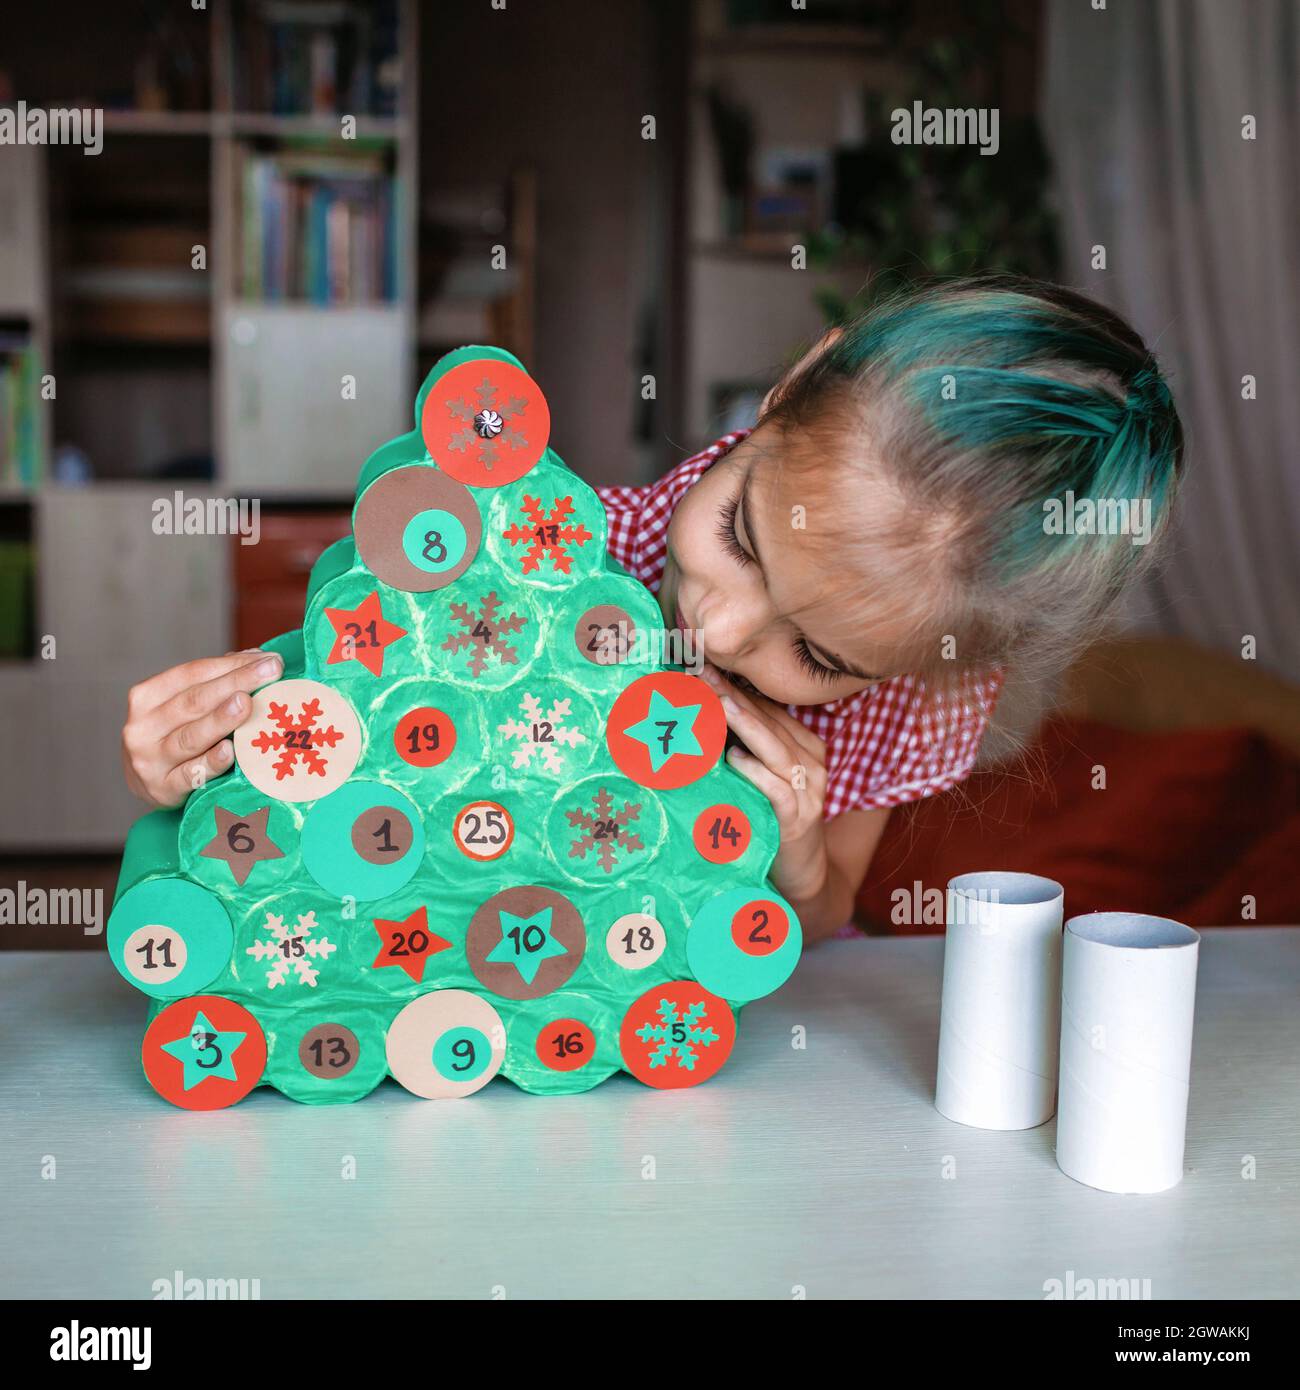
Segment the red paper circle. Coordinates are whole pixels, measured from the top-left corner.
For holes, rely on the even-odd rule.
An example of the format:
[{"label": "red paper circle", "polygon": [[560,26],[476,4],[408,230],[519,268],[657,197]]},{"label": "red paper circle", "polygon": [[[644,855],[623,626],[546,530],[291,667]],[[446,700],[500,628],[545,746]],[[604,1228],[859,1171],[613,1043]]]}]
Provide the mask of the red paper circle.
[{"label": "red paper circle", "polygon": [[456,741],[456,729],[450,717],[442,711],[432,707],[420,707],[410,711],[399,721],[394,733],[394,745],[400,757],[410,765],[423,768],[434,767],[446,760],[454,750]]},{"label": "red paper circle", "polygon": [[765,956],[773,954],[784,945],[789,936],[790,924],[788,915],[781,905],[773,901],[759,898],[747,903],[737,910],[732,919],[731,932],[733,941],[739,950],[750,956]]},{"label": "red paper circle", "polygon": [[482,862],[499,858],[509,850],[515,836],[515,822],[509,810],[500,803],[488,800],[476,800],[466,804],[457,814],[453,824],[453,839],[458,849],[469,858]]},{"label": "red paper circle", "polygon": [[[239,1004],[216,995],[199,995],[173,1002],[152,1020],[142,1042],[142,1061],[147,1078],[159,1095],[174,1105],[191,1110],[215,1110],[238,1103],[260,1081],[266,1065],[267,1051],[265,1036],[255,1017]],[[221,1049],[223,1061],[228,1051],[236,1078],[208,1074],[186,1090],[186,1068],[181,1059],[162,1049],[191,1035],[197,1015],[201,1014],[218,1034],[241,1033],[245,1036],[233,1050]],[[204,1065],[216,1060],[217,1048],[195,1048],[195,1062]]]},{"label": "red paper circle", "polygon": [[[622,691],[611,708],[606,725],[606,742],[613,761],[626,776],[641,785],[660,790],[675,789],[696,781],[712,769],[722,754],[727,734],[726,716],[718,696],[704,680],[681,672],[659,672],[641,676]],[[655,771],[648,745],[629,736],[627,730],[648,718],[653,694],[658,693],[673,707],[701,707],[691,730],[702,751],[698,754],[675,752]]]},{"label": "red paper circle", "polygon": [[446,474],[464,484],[479,487],[497,487],[516,481],[532,469],[545,452],[549,437],[550,417],[546,400],[535,382],[517,366],[497,359],[482,358],[464,362],[448,371],[434,383],[425,400],[421,416],[421,435],[431,457]]},{"label": "red paper circle", "polygon": [[554,1071],[569,1072],[579,1070],[590,1062],[596,1051],[596,1038],[590,1027],[579,1020],[566,1018],[553,1021],[539,1031],[535,1045],[538,1058],[546,1066]]},{"label": "red paper circle", "polygon": [[707,808],[696,818],[693,829],[693,842],[698,853],[709,862],[719,864],[731,863],[740,858],[748,848],[752,839],[752,828],[746,814],[734,804],[721,803]]},{"label": "red paper circle", "polygon": [[[625,1066],[639,1081],[659,1089],[677,1089],[697,1085],[713,1076],[725,1064],[734,1044],[737,1023],[728,1004],[690,980],[658,985],[648,990],[627,1010],[620,1032],[620,1050]],[[651,1030],[649,1036],[640,1036],[645,1029]]]}]

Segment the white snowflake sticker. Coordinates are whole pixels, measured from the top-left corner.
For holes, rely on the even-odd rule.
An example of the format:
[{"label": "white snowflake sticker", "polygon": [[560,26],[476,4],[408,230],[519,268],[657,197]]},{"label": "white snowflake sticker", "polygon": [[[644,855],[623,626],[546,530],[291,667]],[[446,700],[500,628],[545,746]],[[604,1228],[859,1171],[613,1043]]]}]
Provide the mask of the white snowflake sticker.
[{"label": "white snowflake sticker", "polygon": [[571,698],[555,699],[547,712],[543,713],[541,700],[533,694],[524,694],[521,703],[523,719],[510,719],[498,726],[498,731],[519,742],[512,755],[514,769],[533,767],[535,755],[540,754],[541,767],[547,772],[560,773],[564,771],[563,749],[574,749],[587,742],[587,736],[570,723],[571,713]]},{"label": "white snowflake sticker", "polygon": [[315,988],[320,972],[310,963],[314,960],[325,961],[338,947],[327,938],[312,936],[317,929],[315,911],[299,914],[293,927],[287,926],[281,916],[267,912],[262,931],[270,934],[271,940],[259,940],[245,952],[259,961],[269,961],[266,978],[268,988],[272,989],[289,982],[289,969],[292,964],[295,982]]}]

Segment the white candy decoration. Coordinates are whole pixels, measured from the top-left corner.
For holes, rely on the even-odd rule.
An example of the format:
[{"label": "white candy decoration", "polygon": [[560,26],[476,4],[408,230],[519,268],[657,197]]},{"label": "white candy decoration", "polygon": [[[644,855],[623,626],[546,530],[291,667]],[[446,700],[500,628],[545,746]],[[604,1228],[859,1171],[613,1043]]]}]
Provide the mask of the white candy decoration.
[{"label": "white candy decoration", "polygon": [[493,438],[501,433],[504,422],[500,413],[491,409],[484,409],[476,414],[474,418],[475,429],[482,438]]}]

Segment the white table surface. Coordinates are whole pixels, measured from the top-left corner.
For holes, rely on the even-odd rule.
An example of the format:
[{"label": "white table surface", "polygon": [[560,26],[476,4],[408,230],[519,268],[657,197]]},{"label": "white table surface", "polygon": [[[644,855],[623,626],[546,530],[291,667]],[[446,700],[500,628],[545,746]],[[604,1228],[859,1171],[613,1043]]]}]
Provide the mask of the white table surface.
[{"label": "white table surface", "polygon": [[[257,1279],[260,1297],[769,1297],[1042,1298],[1048,1279],[1149,1278],[1153,1297],[1296,1298],[1300,1285],[1300,928],[1203,931],[1185,1177],[1178,1189],[1153,1197],[1104,1195],[1068,1180],[1053,1162],[1054,1123],[1019,1133],[982,1132],[945,1121],[932,1107],[943,942],[936,938],[840,941],[811,952],[783,991],[744,1010],[735,1054],[716,1078],[696,1089],[659,1093],[620,1075],[584,1095],[541,1099],[499,1080],[464,1102],[421,1102],[389,1081],[355,1105],[306,1108],[262,1087],[232,1110],[193,1114],[170,1107],[148,1088],[137,1060],[146,1007],[101,954],[0,953],[0,1224],[4,1247],[0,1291],[5,1297],[152,1297],[155,1279]],[[806,1029],[806,1049],[791,1047],[795,1029]]]}]

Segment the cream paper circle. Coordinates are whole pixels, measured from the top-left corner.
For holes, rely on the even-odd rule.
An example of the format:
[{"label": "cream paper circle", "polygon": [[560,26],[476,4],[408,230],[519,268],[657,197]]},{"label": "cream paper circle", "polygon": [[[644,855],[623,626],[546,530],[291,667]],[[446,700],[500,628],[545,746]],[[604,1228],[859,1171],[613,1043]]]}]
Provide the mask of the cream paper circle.
[{"label": "cream paper circle", "polygon": [[277,681],[253,694],[251,715],[233,734],[236,761],[250,783],[265,794],[287,802],[317,800],[340,788],[352,774],[361,754],[361,730],[357,715],[346,698],[330,686],[306,678]]},{"label": "cream paper circle", "polygon": [[[387,1065],[396,1080],[413,1094],[429,1099],[463,1098],[484,1087],[498,1072],[504,1059],[506,1040],[504,1024],[491,1003],[469,991],[450,989],[431,992],[410,1002],[398,1014],[389,1027],[386,1040]],[[464,1031],[464,1041],[477,1048],[479,1036],[487,1040],[490,1051],[484,1066],[482,1056],[474,1056],[470,1079],[459,1083],[438,1066],[435,1058],[455,1047],[454,1033]]]}]

